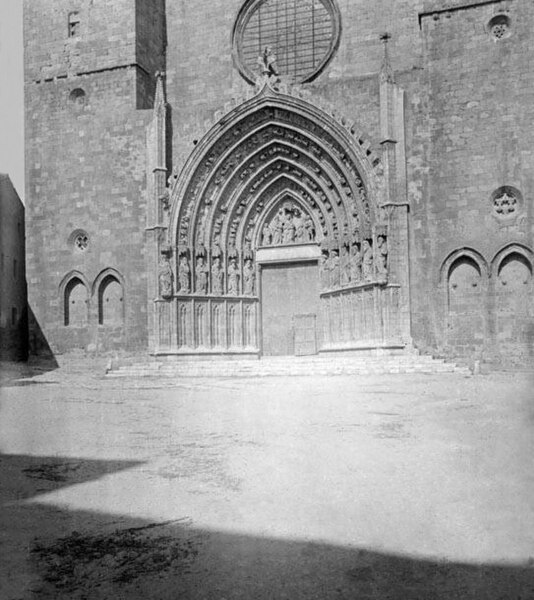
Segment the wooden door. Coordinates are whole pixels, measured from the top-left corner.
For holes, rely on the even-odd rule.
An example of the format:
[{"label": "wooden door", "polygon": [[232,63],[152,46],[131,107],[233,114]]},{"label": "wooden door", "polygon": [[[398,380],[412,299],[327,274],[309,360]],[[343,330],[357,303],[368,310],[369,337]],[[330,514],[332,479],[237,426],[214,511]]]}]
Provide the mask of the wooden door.
[{"label": "wooden door", "polygon": [[316,325],[317,315],[313,313],[311,314],[300,314],[294,315],[293,323],[294,325],[294,354],[297,356],[313,355],[317,353],[317,343],[316,339],[317,335],[317,330]]},{"label": "wooden door", "polygon": [[319,312],[319,280],[317,263],[297,263],[266,265],[262,267],[262,283],[261,288],[263,355],[293,355],[297,353],[316,353],[316,323]]}]

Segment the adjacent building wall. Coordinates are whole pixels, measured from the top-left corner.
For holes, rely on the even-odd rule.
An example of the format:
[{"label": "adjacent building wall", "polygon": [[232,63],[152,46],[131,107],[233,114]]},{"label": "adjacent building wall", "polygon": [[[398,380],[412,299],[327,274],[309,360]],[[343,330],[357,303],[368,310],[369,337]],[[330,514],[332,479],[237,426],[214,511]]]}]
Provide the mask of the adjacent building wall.
[{"label": "adjacent building wall", "polygon": [[0,173],[0,360],[24,360],[27,355],[27,309],[25,259],[25,242],[24,207],[8,176]]}]

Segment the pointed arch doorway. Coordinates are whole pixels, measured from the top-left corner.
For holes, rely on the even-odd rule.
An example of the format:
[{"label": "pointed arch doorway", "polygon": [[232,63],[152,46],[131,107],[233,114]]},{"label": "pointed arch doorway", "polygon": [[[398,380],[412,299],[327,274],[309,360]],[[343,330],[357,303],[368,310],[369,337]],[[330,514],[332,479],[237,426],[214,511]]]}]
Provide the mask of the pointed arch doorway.
[{"label": "pointed arch doorway", "polygon": [[171,296],[155,300],[157,354],[292,355],[361,347],[377,347],[399,337],[400,286],[389,282],[388,238],[390,234],[390,211],[378,208],[383,181],[379,161],[342,125],[305,100],[265,89],[260,94],[232,110],[199,142],[170,192],[170,212],[166,252],[171,255],[176,288]]}]

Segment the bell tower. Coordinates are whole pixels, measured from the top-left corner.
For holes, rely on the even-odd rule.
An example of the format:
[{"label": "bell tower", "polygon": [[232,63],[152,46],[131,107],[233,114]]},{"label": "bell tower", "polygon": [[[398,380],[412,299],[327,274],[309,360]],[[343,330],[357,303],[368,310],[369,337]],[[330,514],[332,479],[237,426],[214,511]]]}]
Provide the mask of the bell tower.
[{"label": "bell tower", "polygon": [[31,323],[30,342],[35,353],[48,346],[54,353],[74,350],[105,351],[117,348],[140,349],[146,347],[146,289],[144,265],[144,232],[146,216],[145,136],[154,100],[157,71],[165,70],[165,0],[26,0],[24,8],[25,61],[26,162],[29,300]]}]

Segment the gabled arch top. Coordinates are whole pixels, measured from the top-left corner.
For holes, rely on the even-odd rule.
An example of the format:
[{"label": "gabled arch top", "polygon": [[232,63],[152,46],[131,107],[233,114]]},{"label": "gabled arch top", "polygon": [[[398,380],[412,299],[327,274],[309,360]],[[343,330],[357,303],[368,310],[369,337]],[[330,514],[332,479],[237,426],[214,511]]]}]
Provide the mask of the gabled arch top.
[{"label": "gabled arch top", "polygon": [[484,278],[488,278],[490,275],[489,265],[483,255],[475,249],[468,247],[462,247],[451,252],[442,263],[440,270],[440,282],[446,282],[452,268],[457,261],[466,258],[475,263],[480,273]]},{"label": "gabled arch top", "polygon": [[534,260],[534,253],[530,248],[520,243],[510,243],[501,248],[494,257],[491,263],[491,271],[494,276],[499,272],[502,262],[509,256],[513,254],[519,255],[526,259],[532,272]]}]

